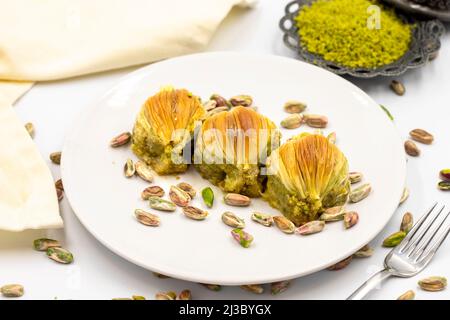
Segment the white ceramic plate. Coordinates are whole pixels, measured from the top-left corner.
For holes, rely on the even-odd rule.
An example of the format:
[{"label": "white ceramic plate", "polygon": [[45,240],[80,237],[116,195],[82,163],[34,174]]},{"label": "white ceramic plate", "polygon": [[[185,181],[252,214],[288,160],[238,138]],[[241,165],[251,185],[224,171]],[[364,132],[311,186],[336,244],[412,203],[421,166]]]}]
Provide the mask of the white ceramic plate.
[{"label": "white ceramic plate", "polygon": [[[405,157],[401,141],[392,123],[378,105],[359,89],[340,77],[311,65],[283,57],[236,53],[206,53],[171,59],[142,68],[126,77],[84,112],[67,138],[63,152],[62,173],[67,197],[80,221],[106,247],[129,261],[153,271],[189,281],[229,285],[264,283],[299,277],[325,268],[347,257],[374,238],[388,222],[397,206],[404,186],[405,176]],[[216,200],[208,218],[203,221],[193,221],[185,217],[180,209],[173,213],[159,213],[163,223],[157,228],[146,227],[136,221],[133,213],[136,208],[149,209],[148,204],[140,199],[140,193],[148,184],[137,178],[129,179],[123,178],[123,165],[127,158],[135,158],[128,147],[113,149],[108,146],[111,138],[122,131],[131,131],[136,116],[146,98],[158,91],[160,87],[167,84],[186,88],[205,99],[217,92],[226,97],[243,93],[252,95],[260,111],[278,124],[286,114],[281,110],[285,100],[296,99],[307,102],[309,112],[328,115],[330,124],[324,133],[337,131],[338,145],[349,158],[350,169],[364,172],[364,181],[372,184],[373,192],[367,199],[350,207],[360,213],[360,222],[350,230],[345,230],[342,223],[327,224],[324,232],[310,236],[286,235],[274,227],[266,228],[250,220],[251,211],[261,211],[273,214],[278,213],[261,200],[255,200],[250,208],[229,208],[222,202],[222,193],[215,187]],[[230,228],[221,222],[221,214],[226,210],[230,210],[245,218],[247,225],[246,230],[256,238],[249,249],[241,248],[231,237]],[[170,185],[183,181],[189,182],[198,190],[211,185],[191,169],[178,180],[174,177],[156,177],[155,183],[167,191]],[[303,127],[296,130],[282,130],[284,139],[309,128]],[[198,195],[193,204],[200,207],[205,207]]]}]

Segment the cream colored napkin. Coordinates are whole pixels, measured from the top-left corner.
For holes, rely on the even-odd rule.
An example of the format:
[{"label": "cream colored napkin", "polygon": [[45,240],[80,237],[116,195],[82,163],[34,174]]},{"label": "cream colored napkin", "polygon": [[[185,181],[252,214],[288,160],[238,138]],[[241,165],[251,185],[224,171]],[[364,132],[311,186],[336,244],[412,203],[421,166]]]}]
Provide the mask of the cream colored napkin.
[{"label": "cream colored napkin", "polygon": [[[53,80],[151,62],[170,57],[200,51],[205,47],[221,22],[235,5],[251,6],[257,0],[13,0],[0,0],[0,137],[0,222],[0,229],[17,231],[30,228],[43,228],[58,227],[62,225],[58,210],[58,205],[51,175],[34,144],[21,123],[16,117],[11,106],[35,81]],[[10,80],[30,81],[18,83]]]}]

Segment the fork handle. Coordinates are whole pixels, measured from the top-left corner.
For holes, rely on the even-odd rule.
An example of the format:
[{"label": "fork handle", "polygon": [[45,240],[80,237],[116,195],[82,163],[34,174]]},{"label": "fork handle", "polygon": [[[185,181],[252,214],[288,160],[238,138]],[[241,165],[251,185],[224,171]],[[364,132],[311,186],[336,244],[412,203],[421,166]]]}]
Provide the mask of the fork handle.
[{"label": "fork handle", "polygon": [[393,275],[391,270],[389,269],[384,269],[375,274],[368,280],[364,283],[354,292],[346,299],[349,300],[361,300],[371,291],[381,284],[382,281],[389,277]]}]

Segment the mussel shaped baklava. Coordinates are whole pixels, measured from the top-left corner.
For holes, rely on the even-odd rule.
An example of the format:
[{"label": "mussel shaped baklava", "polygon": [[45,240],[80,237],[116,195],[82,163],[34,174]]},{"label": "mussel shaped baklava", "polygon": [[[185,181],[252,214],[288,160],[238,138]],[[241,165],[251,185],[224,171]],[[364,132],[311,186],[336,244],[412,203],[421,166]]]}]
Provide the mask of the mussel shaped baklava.
[{"label": "mussel shaped baklava", "polygon": [[264,116],[258,113],[251,108],[239,106],[228,111],[224,111],[212,116],[205,120],[199,132],[195,146],[194,164],[201,176],[226,192],[243,194],[252,197],[261,197],[265,176],[261,174],[267,158],[274,148],[278,147],[280,135],[274,123]]},{"label": "mussel shaped baklava", "polygon": [[[205,115],[205,111],[199,98],[188,91],[184,89],[176,89],[167,87],[148,99],[142,107],[138,116],[133,130],[132,149],[135,154],[149,165],[159,174],[169,174],[180,173],[186,171],[191,160],[189,145],[193,137],[194,131],[196,126],[200,126]],[[185,154],[187,149],[189,154]]]},{"label": "mussel shaped baklava", "polygon": [[304,133],[289,140],[272,153],[267,162],[268,177],[266,188],[263,197],[273,207],[281,211],[283,215],[297,225],[301,225],[312,220],[316,220],[323,211],[327,208],[345,204],[350,190],[350,183],[348,177],[348,161],[342,152],[324,136],[316,134],[308,134]]}]

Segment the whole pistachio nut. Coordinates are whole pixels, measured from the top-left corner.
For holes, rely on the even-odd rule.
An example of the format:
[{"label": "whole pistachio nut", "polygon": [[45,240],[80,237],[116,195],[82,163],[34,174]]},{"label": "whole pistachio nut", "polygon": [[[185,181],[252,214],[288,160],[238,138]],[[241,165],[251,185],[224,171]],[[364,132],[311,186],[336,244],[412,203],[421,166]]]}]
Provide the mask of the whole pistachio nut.
[{"label": "whole pistachio nut", "polygon": [[132,300],[146,300],[146,298],[144,296],[134,295],[132,296]]},{"label": "whole pistachio nut", "polygon": [[24,294],[24,288],[22,285],[18,284],[7,284],[9,285],[5,285],[0,288],[0,291],[4,297],[14,298],[23,296]]},{"label": "whole pistachio nut", "polygon": [[328,123],[328,119],[327,117],[322,115],[309,114],[304,116],[304,122],[309,126],[315,128],[324,128],[326,127]]},{"label": "whole pistachio nut", "polygon": [[372,248],[368,245],[366,245],[353,254],[353,257],[358,258],[367,258],[372,256],[374,252],[373,248]]},{"label": "whole pistachio nut", "polygon": [[28,133],[32,139],[34,137],[35,131],[33,123],[29,122],[25,124],[25,128]]},{"label": "whole pistachio nut", "polygon": [[251,203],[251,199],[248,197],[247,196],[235,193],[229,193],[224,196],[224,201],[227,205],[234,206],[242,207],[249,206]]},{"label": "whole pistachio nut", "polygon": [[209,100],[203,104],[204,109],[208,112],[217,107],[217,102],[214,100]]},{"label": "whole pistachio nut", "polygon": [[127,159],[127,160],[124,166],[124,174],[126,178],[130,178],[135,175],[136,170],[135,165],[132,159]]},{"label": "whole pistachio nut", "polygon": [[206,117],[207,118],[211,117],[212,116],[221,112],[228,111],[229,109],[230,108],[223,106],[225,107],[217,107],[207,112]]},{"label": "whole pistachio nut", "polygon": [[189,203],[191,199],[191,196],[186,192],[180,188],[176,186],[170,186],[169,196],[173,203],[174,203],[178,206],[182,207],[186,207]]},{"label": "whole pistachio nut", "polygon": [[48,248],[59,247],[61,247],[61,244],[56,240],[44,238],[40,238],[42,239],[37,239],[33,241],[33,246],[35,250],[40,251],[47,251]]},{"label": "whole pistachio nut", "polygon": [[404,231],[400,231],[396,232],[387,237],[383,242],[383,246],[386,247],[395,247],[405,238],[406,234]]},{"label": "whole pistachio nut", "polygon": [[442,180],[446,181],[450,181],[450,169],[442,169],[440,172],[440,176]]},{"label": "whole pistachio nut", "polygon": [[253,100],[251,96],[247,95],[236,95],[238,96],[233,96],[230,100],[231,105],[235,106],[239,106],[248,107],[252,105],[253,104]]},{"label": "whole pistachio nut", "polygon": [[411,213],[409,212],[407,212],[403,215],[400,228],[400,231],[405,231],[403,232],[407,233],[412,229],[413,225],[413,217]]},{"label": "whole pistachio nut", "polygon": [[410,290],[406,292],[397,298],[397,300],[414,300],[415,296],[415,292],[412,290]]},{"label": "whole pistachio nut", "polygon": [[445,289],[447,285],[447,279],[444,277],[437,276],[433,276],[420,280],[418,283],[421,289],[425,290],[426,291],[432,291],[430,292],[440,291]]},{"label": "whole pistachio nut", "polygon": [[160,225],[160,218],[156,215],[152,214],[140,209],[136,209],[135,212],[136,219],[142,224],[149,226],[153,226],[155,227]]},{"label": "whole pistachio nut", "polygon": [[48,248],[46,253],[49,258],[59,263],[66,264],[68,264],[72,263],[74,259],[72,253],[71,254],[68,250],[58,247],[54,247],[52,248]]},{"label": "whole pistachio nut", "polygon": [[438,189],[442,190],[443,191],[450,191],[450,181],[440,181],[438,184]]},{"label": "whole pistachio nut", "polygon": [[163,197],[165,193],[163,189],[161,187],[157,186],[150,186],[143,190],[141,194],[141,198],[144,200],[149,200],[150,197]]},{"label": "whole pistachio nut", "polygon": [[392,80],[390,86],[393,92],[400,96],[402,96],[404,95],[406,91],[405,87],[400,81],[396,80]]},{"label": "whole pistachio nut", "polygon": [[341,270],[347,267],[351,262],[353,258],[353,255],[337,263],[336,264],[329,267],[328,266],[328,270],[332,271],[336,271]]},{"label": "whole pistachio nut", "polygon": [[416,144],[416,143],[410,140],[407,140],[404,144],[404,148],[406,153],[411,156],[414,157],[416,157],[420,155],[420,150]]},{"label": "whole pistachio nut", "polygon": [[250,247],[251,244],[253,240],[254,239],[252,235],[241,229],[235,228],[237,229],[233,229],[231,232],[232,237],[243,247],[246,248]]},{"label": "whole pistachio nut", "polygon": [[334,206],[336,207],[327,208],[321,215],[319,219],[319,220],[327,222],[339,221],[344,219],[345,210],[345,206]]},{"label": "whole pistachio nut", "polygon": [[249,292],[257,294],[262,294],[264,291],[264,287],[262,285],[256,284],[253,284],[249,285],[242,285],[240,286],[241,288],[242,289]]},{"label": "whole pistachio nut", "polygon": [[351,202],[356,203],[364,199],[368,196],[371,191],[371,185],[368,183],[366,183],[359,187],[354,189],[350,192],[349,198]]},{"label": "whole pistachio nut", "polygon": [[351,184],[353,184],[357,183],[361,181],[363,177],[363,174],[359,172],[349,172],[349,180]]},{"label": "whole pistachio nut", "polygon": [[289,100],[291,101],[287,101],[284,105],[284,111],[288,113],[300,113],[304,111],[305,110],[307,106],[306,104],[296,100]]},{"label": "whole pistachio nut", "polygon": [[416,141],[425,144],[432,144],[432,143],[434,139],[433,135],[425,130],[421,129],[415,129],[410,132],[410,134],[411,138]]},{"label": "whole pistachio nut", "polygon": [[207,187],[202,190],[202,196],[203,200],[207,207],[211,208],[213,206],[214,200],[214,194],[213,190],[209,187]]},{"label": "whole pistachio nut", "polygon": [[191,291],[186,289],[187,290],[184,290],[178,295],[177,300],[192,300],[192,298]]},{"label": "whole pistachio nut", "polygon": [[299,227],[295,230],[297,234],[304,235],[309,235],[314,234],[320,232],[324,229],[325,225],[325,221],[311,221]]},{"label": "whole pistachio nut", "polygon": [[147,164],[142,161],[139,161],[135,163],[135,169],[138,176],[145,181],[150,182],[152,182],[154,178],[151,170],[147,165]]},{"label": "whole pistachio nut", "polygon": [[177,184],[177,187],[186,192],[192,198],[190,199],[194,199],[196,195],[196,191],[193,187],[193,186],[188,183],[184,182],[182,182]]},{"label": "whole pistachio nut", "polygon": [[110,146],[114,148],[128,144],[131,140],[132,134],[129,132],[123,132],[112,139],[110,143]]},{"label": "whole pistachio nut", "polygon": [[303,115],[298,113],[296,113],[290,115],[281,121],[280,125],[284,128],[289,129],[296,129],[296,128],[300,127],[303,121]]},{"label": "whole pistachio nut", "polygon": [[403,204],[408,198],[409,196],[409,189],[405,187],[402,194],[401,198],[399,202],[399,205]]},{"label": "whole pistachio nut", "polygon": [[227,225],[231,227],[236,228],[243,229],[245,226],[245,220],[239,217],[235,214],[227,211],[222,214],[222,221]]},{"label": "whole pistachio nut", "polygon": [[54,152],[49,155],[50,160],[55,164],[59,165],[61,161],[61,152]]},{"label": "whole pistachio nut", "polygon": [[256,222],[264,226],[269,227],[273,225],[274,221],[272,216],[270,215],[258,212],[253,212],[251,216],[251,219]]},{"label": "whole pistachio nut", "polygon": [[205,284],[201,283],[201,285],[208,289],[212,291],[216,291],[216,292],[221,290],[223,288],[219,285],[213,284]]},{"label": "whole pistachio nut", "polygon": [[203,220],[208,216],[208,212],[192,206],[185,206],[187,207],[183,207],[183,213],[189,218],[195,220]]},{"label": "whole pistachio nut", "polygon": [[272,295],[276,295],[281,293],[287,290],[291,284],[291,281],[287,280],[283,281],[282,281],[271,283],[271,293]]},{"label": "whole pistachio nut", "polygon": [[347,230],[357,224],[359,220],[359,216],[357,212],[351,211],[350,212],[346,212],[344,216],[344,225]]},{"label": "whole pistachio nut", "polygon": [[337,135],[336,132],[331,132],[333,133],[328,134],[327,138],[330,143],[335,144],[336,144],[337,139]]},{"label": "whole pistachio nut", "polygon": [[294,233],[296,228],[293,222],[283,216],[274,216],[273,219],[274,222],[277,227],[283,232],[287,234],[292,234]]},{"label": "whole pistachio nut", "polygon": [[176,206],[173,202],[162,199],[160,197],[154,196],[150,196],[148,200],[151,208],[156,210],[163,211],[172,212],[176,210]]}]

